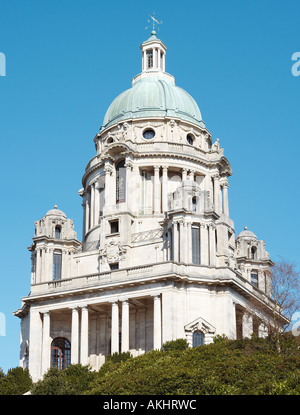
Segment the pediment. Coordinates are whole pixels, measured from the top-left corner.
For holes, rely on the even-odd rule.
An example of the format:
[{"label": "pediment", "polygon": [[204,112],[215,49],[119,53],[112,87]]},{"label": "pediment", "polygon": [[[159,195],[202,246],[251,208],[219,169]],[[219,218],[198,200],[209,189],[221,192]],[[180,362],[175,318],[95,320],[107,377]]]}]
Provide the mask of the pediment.
[{"label": "pediment", "polygon": [[215,333],[216,329],[215,327],[201,317],[198,317],[198,318],[194,320],[186,325],[185,326],[185,331],[189,331],[193,332],[196,331],[200,331],[205,334],[208,333]]}]

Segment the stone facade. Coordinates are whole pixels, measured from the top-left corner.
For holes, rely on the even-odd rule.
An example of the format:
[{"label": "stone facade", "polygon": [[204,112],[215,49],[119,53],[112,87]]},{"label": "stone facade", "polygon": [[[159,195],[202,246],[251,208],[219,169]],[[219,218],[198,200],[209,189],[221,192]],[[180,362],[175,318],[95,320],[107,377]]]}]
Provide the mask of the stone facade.
[{"label": "stone facade", "polygon": [[[39,379],[52,364],[61,367],[68,363],[89,364],[98,370],[109,353],[129,351],[135,356],[160,347],[165,341],[185,337],[192,347],[199,341],[209,344],[215,335],[224,334],[233,339],[250,335],[253,331],[260,335],[266,335],[264,323],[270,301],[270,268],[272,264],[263,242],[246,229],[235,238],[234,222],[229,215],[228,179],[233,172],[218,139],[213,140],[202,119],[197,105],[190,95],[176,86],[174,78],[165,72],[166,47],[153,33],[149,40],[142,44],[142,73],[133,79],[132,88],[119,96],[109,108],[100,131],[94,139],[96,154],[86,166],[79,192],[83,208],[83,242],[78,241],[71,220],[55,206],[40,221],[35,222],[36,232],[30,249],[32,262],[30,295],[22,299],[22,307],[14,313],[21,319],[20,365],[29,368],[33,380]],[[248,307],[255,302],[256,308]]]}]

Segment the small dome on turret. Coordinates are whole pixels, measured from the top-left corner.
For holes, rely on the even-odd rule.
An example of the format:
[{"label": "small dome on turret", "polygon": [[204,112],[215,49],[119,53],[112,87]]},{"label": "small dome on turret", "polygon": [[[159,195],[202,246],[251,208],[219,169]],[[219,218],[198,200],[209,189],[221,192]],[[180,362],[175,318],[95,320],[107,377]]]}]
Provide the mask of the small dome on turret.
[{"label": "small dome on turret", "polygon": [[57,205],[54,205],[54,208],[48,211],[45,216],[47,217],[50,216],[67,218],[66,214],[60,210],[58,208],[57,210]]},{"label": "small dome on turret", "polygon": [[257,239],[257,237],[253,232],[248,230],[247,226],[245,226],[243,231],[239,233],[236,239],[241,238],[246,238]]}]

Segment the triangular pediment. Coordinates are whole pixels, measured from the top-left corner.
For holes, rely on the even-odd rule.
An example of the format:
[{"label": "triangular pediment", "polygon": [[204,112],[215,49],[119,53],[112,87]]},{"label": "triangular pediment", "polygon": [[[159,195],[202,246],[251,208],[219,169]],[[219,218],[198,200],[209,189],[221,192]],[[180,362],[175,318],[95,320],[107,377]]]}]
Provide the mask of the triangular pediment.
[{"label": "triangular pediment", "polygon": [[208,333],[215,333],[216,329],[215,327],[201,317],[198,317],[198,318],[194,320],[186,325],[185,326],[185,331],[189,331],[193,332],[196,331],[200,331],[205,334]]}]

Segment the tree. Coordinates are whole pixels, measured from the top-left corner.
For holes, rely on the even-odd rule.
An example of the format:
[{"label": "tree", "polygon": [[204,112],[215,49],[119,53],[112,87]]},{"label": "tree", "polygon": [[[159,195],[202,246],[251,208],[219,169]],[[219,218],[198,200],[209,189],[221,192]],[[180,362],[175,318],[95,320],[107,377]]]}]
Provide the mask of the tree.
[{"label": "tree", "polygon": [[0,395],[21,395],[30,390],[32,386],[32,380],[29,374],[28,369],[24,369],[20,367],[9,369],[7,375],[0,374]]},{"label": "tree", "polygon": [[300,307],[300,276],[296,269],[295,264],[282,259],[273,266],[271,272],[271,293],[273,302],[272,311],[272,319],[277,351],[280,352],[280,335],[288,328],[293,315]]}]

